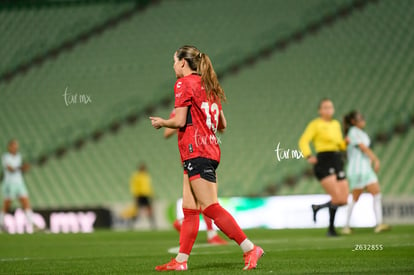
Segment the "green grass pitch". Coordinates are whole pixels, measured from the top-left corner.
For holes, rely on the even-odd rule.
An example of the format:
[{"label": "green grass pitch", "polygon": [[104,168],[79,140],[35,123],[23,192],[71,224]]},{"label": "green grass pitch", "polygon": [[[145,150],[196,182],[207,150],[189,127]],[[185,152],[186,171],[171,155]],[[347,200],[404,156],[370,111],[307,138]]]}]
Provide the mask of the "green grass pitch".
[{"label": "green grass pitch", "polygon": [[[373,233],[372,229],[364,228],[356,229],[353,235],[334,238],[325,238],[325,230],[319,229],[272,230],[258,229],[245,231],[249,238],[262,247],[266,253],[260,261],[256,270],[242,271],[243,263],[241,250],[234,243],[224,246],[210,246],[205,244],[206,236],[205,232],[200,232],[189,262],[189,270],[185,273],[198,274],[240,274],[248,272],[260,274],[331,274],[335,273],[350,274],[414,274],[414,226],[394,226],[391,231],[378,234]],[[16,235],[0,234],[0,274],[157,274],[154,267],[167,261],[174,256],[173,251],[178,247],[178,235],[175,231],[152,232],[126,232],[99,231],[89,234],[49,234],[39,233],[31,235]],[[364,250],[352,251],[356,248],[362,249],[376,248],[383,246],[383,250]]]}]

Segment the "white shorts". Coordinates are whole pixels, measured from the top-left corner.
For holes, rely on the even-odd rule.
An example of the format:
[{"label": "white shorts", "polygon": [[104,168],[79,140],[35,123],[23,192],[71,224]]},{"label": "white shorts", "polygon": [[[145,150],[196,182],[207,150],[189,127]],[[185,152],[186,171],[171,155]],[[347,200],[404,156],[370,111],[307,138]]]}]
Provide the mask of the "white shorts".
[{"label": "white shorts", "polygon": [[351,174],[347,174],[348,182],[349,180],[350,188],[351,190],[358,189],[364,189],[367,185],[378,182],[378,178],[374,171],[373,172],[372,168],[363,173]]},{"label": "white shorts", "polygon": [[2,188],[3,198],[6,199],[13,199],[25,197],[28,197],[28,192],[24,182],[3,182],[2,184]]}]

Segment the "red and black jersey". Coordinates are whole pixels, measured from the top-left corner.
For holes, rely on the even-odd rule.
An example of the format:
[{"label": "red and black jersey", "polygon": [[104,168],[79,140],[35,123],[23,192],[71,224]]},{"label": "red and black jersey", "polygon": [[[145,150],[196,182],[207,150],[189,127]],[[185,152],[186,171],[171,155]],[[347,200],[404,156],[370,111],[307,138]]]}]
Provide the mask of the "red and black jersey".
[{"label": "red and black jersey", "polygon": [[192,74],[181,78],[176,81],[174,89],[175,97],[175,108],[184,107],[188,107],[186,122],[185,126],[179,129],[178,134],[178,145],[182,162],[186,160],[201,157],[210,159],[220,162],[220,148],[215,134],[219,123],[219,118],[222,107],[219,99],[207,99],[207,95],[200,76],[196,74]]}]

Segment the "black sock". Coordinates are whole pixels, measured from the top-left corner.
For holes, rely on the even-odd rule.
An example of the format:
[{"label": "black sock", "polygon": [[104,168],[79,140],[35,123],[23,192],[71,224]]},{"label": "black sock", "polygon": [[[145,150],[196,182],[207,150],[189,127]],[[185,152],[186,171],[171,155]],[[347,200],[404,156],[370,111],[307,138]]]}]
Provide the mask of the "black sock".
[{"label": "black sock", "polygon": [[323,208],[328,207],[332,206],[331,205],[331,201],[328,201],[328,202],[321,204],[313,204],[312,206],[314,210],[318,211]]},{"label": "black sock", "polygon": [[333,230],[335,229],[334,225],[335,217],[337,210],[338,206],[336,205],[330,204],[329,209],[329,230]]}]

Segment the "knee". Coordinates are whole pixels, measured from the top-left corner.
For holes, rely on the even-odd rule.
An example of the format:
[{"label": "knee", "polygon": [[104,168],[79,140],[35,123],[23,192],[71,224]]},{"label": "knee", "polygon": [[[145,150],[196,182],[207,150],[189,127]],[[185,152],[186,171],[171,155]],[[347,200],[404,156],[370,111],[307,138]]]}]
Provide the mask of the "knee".
[{"label": "knee", "polygon": [[347,204],[347,201],[337,200],[339,201],[332,201],[332,204],[338,206],[343,206]]},{"label": "knee", "polygon": [[347,195],[346,197],[344,196],[340,196],[338,197],[332,198],[332,204],[339,206],[341,206],[346,205],[348,201],[347,200]]}]

